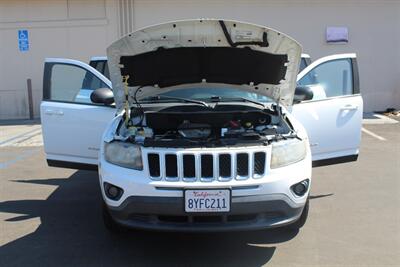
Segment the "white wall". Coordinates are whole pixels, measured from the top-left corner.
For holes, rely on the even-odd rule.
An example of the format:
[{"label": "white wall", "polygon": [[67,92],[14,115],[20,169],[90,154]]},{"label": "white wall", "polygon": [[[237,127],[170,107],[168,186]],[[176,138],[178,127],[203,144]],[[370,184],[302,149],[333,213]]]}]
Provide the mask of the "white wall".
[{"label": "white wall", "polygon": [[[49,0],[0,0],[0,119],[25,118],[29,117],[26,83],[26,78],[32,78],[35,109],[35,116],[39,115],[38,109],[42,94],[43,61],[45,57],[69,57],[87,62],[91,56],[104,55],[106,47],[122,33],[148,25],[173,20],[192,18],[221,18],[241,20],[265,25],[289,34],[302,43],[305,52],[309,53],[315,59],[319,57],[335,53],[354,52],[358,54],[362,93],[364,97],[365,111],[383,110],[389,107],[400,108],[400,1],[378,0],[344,0],[340,1],[322,0],[212,0]],[[350,40],[349,44],[325,44],[325,26],[348,26]],[[17,29],[28,29],[30,37],[30,52],[21,53],[18,49]]]},{"label": "white wall", "polygon": [[[104,55],[107,46],[118,37],[117,28],[117,8],[114,0],[55,0],[51,1],[39,0],[0,0],[0,119],[9,119],[28,118],[29,114],[26,81],[28,77],[32,79],[34,110],[35,117],[39,117],[39,106],[42,96],[43,62],[45,57],[68,57],[82,60],[87,62],[92,55]],[[20,52],[18,46],[18,29],[27,29],[29,33],[30,48],[29,52]]]},{"label": "white wall", "polygon": [[[356,52],[358,56],[362,95],[364,96],[365,110],[370,111],[383,110],[389,107],[400,108],[400,1],[378,0],[374,1],[364,0],[335,0],[279,0],[260,1],[218,0],[204,0],[200,1],[190,0],[175,0],[171,1],[153,0],[134,0],[134,22],[136,28],[165,21],[190,18],[223,18],[247,21],[268,26],[288,34],[300,42],[303,46],[304,52],[309,53],[315,59],[326,55],[338,53]],[[325,31],[327,26],[348,26],[350,40],[348,44],[325,44]]]}]

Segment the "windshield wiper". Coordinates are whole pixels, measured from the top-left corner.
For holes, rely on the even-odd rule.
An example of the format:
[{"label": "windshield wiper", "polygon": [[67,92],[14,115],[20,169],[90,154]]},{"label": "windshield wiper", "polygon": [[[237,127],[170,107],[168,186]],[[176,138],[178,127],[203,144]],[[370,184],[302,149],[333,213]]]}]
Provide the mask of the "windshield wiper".
[{"label": "windshield wiper", "polygon": [[163,99],[176,100],[188,103],[193,103],[202,105],[206,107],[210,107],[209,106],[206,102],[198,100],[186,99],[187,98],[174,97],[162,95],[157,95],[159,96],[153,96],[148,99],[150,101],[155,101]]},{"label": "windshield wiper", "polygon": [[224,100],[235,101],[239,100],[244,102],[248,102],[262,106],[264,108],[266,107],[264,103],[256,101],[257,100],[253,100],[246,98],[242,97],[238,97],[226,98],[227,97],[222,98],[218,96],[214,96],[210,98],[213,102],[218,102],[222,100],[222,101]]}]

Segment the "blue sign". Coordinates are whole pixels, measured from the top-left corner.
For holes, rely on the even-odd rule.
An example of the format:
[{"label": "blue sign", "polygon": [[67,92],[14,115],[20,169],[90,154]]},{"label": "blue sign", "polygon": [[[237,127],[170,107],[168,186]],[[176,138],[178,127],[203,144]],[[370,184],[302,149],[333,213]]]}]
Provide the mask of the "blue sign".
[{"label": "blue sign", "polygon": [[28,30],[18,30],[18,39],[19,49],[22,53],[23,52],[29,51],[29,39]]}]

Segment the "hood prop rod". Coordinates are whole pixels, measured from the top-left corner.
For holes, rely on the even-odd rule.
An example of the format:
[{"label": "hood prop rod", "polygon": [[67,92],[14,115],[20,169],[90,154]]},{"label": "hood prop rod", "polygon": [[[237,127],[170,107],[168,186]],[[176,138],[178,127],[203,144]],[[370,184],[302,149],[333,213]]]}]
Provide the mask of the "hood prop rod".
[{"label": "hood prop rod", "polygon": [[124,75],[126,76],[122,76],[122,81],[124,85],[125,103],[124,107],[125,111],[125,120],[124,122],[126,127],[127,127],[130,119],[129,100],[128,102],[129,94],[128,83],[129,75]]}]

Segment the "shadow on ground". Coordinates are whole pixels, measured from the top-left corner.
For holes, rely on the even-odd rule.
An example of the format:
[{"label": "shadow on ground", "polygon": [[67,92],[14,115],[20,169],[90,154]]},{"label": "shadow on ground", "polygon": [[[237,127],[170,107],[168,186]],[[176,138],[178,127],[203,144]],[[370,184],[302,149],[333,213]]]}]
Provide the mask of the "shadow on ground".
[{"label": "shadow on ground", "polygon": [[19,180],[14,182],[54,185],[59,187],[45,200],[21,200],[0,202],[0,212],[15,213],[20,214],[12,218],[8,219],[6,223],[11,223],[36,217],[40,218],[41,223],[36,231],[6,244],[0,248],[0,266],[24,266],[97,265],[107,266],[130,265],[203,265],[246,266],[261,266],[270,260],[274,253],[276,248],[274,244],[287,241],[295,237],[297,233],[289,233],[278,230],[238,233],[204,234],[186,234],[130,231],[121,235],[113,235],[106,231],[102,223],[101,212],[101,197],[96,172],[78,171],[70,177],[65,179],[29,180]]}]

